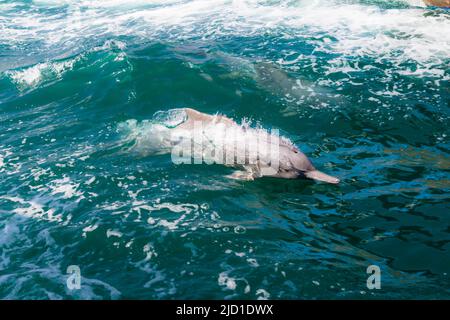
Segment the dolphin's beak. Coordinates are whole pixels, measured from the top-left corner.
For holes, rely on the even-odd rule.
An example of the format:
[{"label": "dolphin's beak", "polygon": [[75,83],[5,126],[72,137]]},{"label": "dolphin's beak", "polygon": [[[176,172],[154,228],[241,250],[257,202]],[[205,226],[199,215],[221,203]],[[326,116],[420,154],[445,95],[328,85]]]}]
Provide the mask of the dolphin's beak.
[{"label": "dolphin's beak", "polygon": [[308,171],[304,173],[305,177],[319,181],[325,182],[333,184],[337,184],[341,181],[338,178],[334,177],[331,176],[317,170],[312,170],[314,171]]}]

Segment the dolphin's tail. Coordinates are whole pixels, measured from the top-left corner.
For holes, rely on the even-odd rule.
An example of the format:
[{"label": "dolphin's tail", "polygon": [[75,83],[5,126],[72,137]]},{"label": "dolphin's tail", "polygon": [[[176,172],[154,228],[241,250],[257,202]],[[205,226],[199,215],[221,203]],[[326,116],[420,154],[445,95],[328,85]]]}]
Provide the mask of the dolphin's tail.
[{"label": "dolphin's tail", "polygon": [[334,177],[331,176],[317,170],[313,170],[304,173],[306,177],[312,179],[329,183],[333,184],[337,184],[341,181],[338,178]]}]

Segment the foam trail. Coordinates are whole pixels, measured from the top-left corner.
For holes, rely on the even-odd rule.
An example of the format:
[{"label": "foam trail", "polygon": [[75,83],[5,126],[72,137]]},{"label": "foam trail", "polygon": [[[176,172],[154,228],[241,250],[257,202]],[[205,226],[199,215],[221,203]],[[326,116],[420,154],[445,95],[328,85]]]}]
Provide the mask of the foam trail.
[{"label": "foam trail", "polygon": [[[32,42],[41,44],[43,49],[49,48],[82,47],[88,39],[97,39],[102,37],[135,36],[146,40],[164,37],[169,41],[176,39],[196,39],[219,40],[225,36],[244,36],[249,37],[276,32],[281,38],[307,37],[311,35],[325,33],[336,40],[324,43],[312,39],[308,40],[318,51],[331,52],[345,56],[369,56],[389,59],[399,65],[404,62],[413,61],[428,68],[447,59],[450,51],[450,21],[445,13],[426,16],[423,8],[394,8],[390,10],[382,10],[375,5],[369,5],[355,1],[304,1],[292,3],[288,1],[272,3],[251,0],[239,1],[207,0],[165,2],[161,1],[136,1],[132,2],[116,1],[64,1],[55,3],[68,9],[63,16],[32,9],[26,16],[8,9],[0,20],[1,29],[0,44],[17,45],[20,51],[24,44]],[[411,5],[419,5],[417,1],[410,2]]]},{"label": "foam trail", "polygon": [[412,6],[422,7],[426,7],[426,4],[421,0],[406,0],[407,3]]}]

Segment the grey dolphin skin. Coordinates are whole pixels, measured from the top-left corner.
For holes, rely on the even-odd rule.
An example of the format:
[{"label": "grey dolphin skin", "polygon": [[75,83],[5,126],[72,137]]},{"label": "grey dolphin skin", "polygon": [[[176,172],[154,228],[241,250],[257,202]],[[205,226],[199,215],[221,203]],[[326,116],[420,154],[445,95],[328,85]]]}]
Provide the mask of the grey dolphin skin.
[{"label": "grey dolphin skin", "polygon": [[[249,166],[242,166],[244,170],[235,172],[231,177],[238,179],[252,180],[259,177],[266,176],[288,179],[295,179],[299,178],[310,179],[335,184],[340,183],[339,179],[326,174],[316,169],[306,155],[301,152],[296,146],[284,139],[278,139],[279,161],[278,170],[274,172],[270,170],[263,170],[270,166],[271,159],[260,155],[259,154],[257,163]],[[227,128],[233,127],[240,128],[240,126],[233,120],[222,115],[209,115],[190,108],[184,108],[187,116],[187,120],[176,128],[184,130],[190,130],[194,128],[194,122],[201,122],[207,125],[223,125]]]},{"label": "grey dolphin skin", "polygon": [[310,104],[314,99],[319,103],[326,101],[326,98],[332,98],[336,99],[336,93],[329,89],[318,85],[313,82],[303,78],[294,78],[290,76],[278,66],[272,63],[266,62],[258,62],[254,64],[255,74],[256,72],[255,81],[270,93],[280,96],[284,96],[293,98],[298,101],[309,101]]},{"label": "grey dolphin skin", "polygon": [[[262,59],[248,58],[237,56],[220,51],[212,53],[204,52],[200,51],[196,54],[206,59],[212,59],[216,61],[218,65],[223,66],[229,72],[218,77],[225,78],[245,78],[252,79],[258,87],[270,94],[279,97],[284,97],[292,107],[292,104],[298,105],[300,104],[317,107],[323,107],[327,105],[345,104],[349,103],[346,98],[333,89],[319,84],[304,77],[299,75],[293,75],[284,70],[281,65]],[[191,57],[181,56],[187,61],[195,65],[200,64],[197,60]],[[202,71],[201,75],[206,79],[211,81],[211,75]],[[176,52],[181,53],[186,49],[177,47]],[[198,65],[197,68],[202,68]]]},{"label": "grey dolphin skin", "polygon": [[280,97],[284,97],[294,103],[319,107],[334,104],[348,104],[345,98],[333,89],[326,87],[300,76],[293,76],[286,72],[280,65],[267,61],[256,61],[219,52],[215,54],[217,60],[232,72],[226,77],[247,77],[253,79],[260,88],[273,95]]}]

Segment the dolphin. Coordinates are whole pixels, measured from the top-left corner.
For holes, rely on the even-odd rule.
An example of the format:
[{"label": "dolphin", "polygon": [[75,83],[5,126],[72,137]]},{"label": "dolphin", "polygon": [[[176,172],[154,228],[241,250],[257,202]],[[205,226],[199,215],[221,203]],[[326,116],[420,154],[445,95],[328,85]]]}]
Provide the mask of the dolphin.
[{"label": "dolphin", "polygon": [[[223,67],[228,72],[218,76],[223,79],[245,78],[250,79],[261,89],[274,96],[285,98],[289,104],[287,108],[281,112],[288,114],[292,110],[292,103],[298,105],[302,104],[318,108],[328,106],[326,105],[348,104],[346,98],[333,89],[319,84],[310,80],[303,76],[290,74],[281,67],[281,65],[262,59],[245,58],[226,53],[221,51],[210,53],[204,50],[196,49],[194,57],[185,55],[185,47],[179,47],[175,49],[178,57],[188,62],[193,66],[201,71],[199,75],[209,81],[215,80],[200,66],[205,61],[212,60],[218,65]],[[190,52],[193,48],[189,48]]]},{"label": "dolphin", "polygon": [[[221,127],[224,131],[232,129],[237,131],[237,139],[231,149],[225,146],[225,152],[231,150],[241,150],[245,155],[245,161],[241,163],[234,162],[231,166],[242,169],[237,171],[228,177],[235,179],[244,180],[251,180],[265,176],[288,179],[311,179],[333,184],[337,184],[341,181],[338,178],[328,175],[316,169],[312,163],[304,153],[286,138],[274,139],[270,136],[261,134],[264,130],[246,127],[238,124],[233,120],[223,115],[212,115],[200,112],[194,109],[188,108],[183,108],[186,115],[183,123],[179,124],[174,130],[182,137],[182,132],[192,132],[199,123],[204,127],[203,134],[208,136],[209,141],[217,145],[218,141],[213,141],[213,129],[217,134],[217,128]],[[255,161],[251,161],[249,153],[246,147],[251,142],[259,138],[262,142],[261,150],[267,150],[274,147],[273,144],[276,143],[277,154],[262,151],[258,151]],[[274,168],[272,164],[275,160],[275,156],[278,165]],[[243,137],[247,141],[239,140],[239,137]]]},{"label": "dolphin", "polygon": [[332,91],[326,88],[317,85],[309,80],[292,78],[288,74],[275,64],[267,62],[257,62],[254,66],[256,74],[255,78],[258,84],[259,84],[268,91],[279,96],[291,96],[300,100],[304,100],[310,96],[328,96],[332,94]]},{"label": "dolphin", "polygon": [[[253,61],[220,52],[215,54],[219,64],[223,64],[231,73],[222,76],[222,78],[237,77],[244,77],[252,79],[258,87],[272,95],[286,98],[289,103],[302,104],[319,108],[327,105],[348,104],[348,100],[333,89],[326,87],[299,75],[295,76],[291,75],[283,69],[280,65],[265,60]],[[288,107],[287,111],[292,109]]]}]

